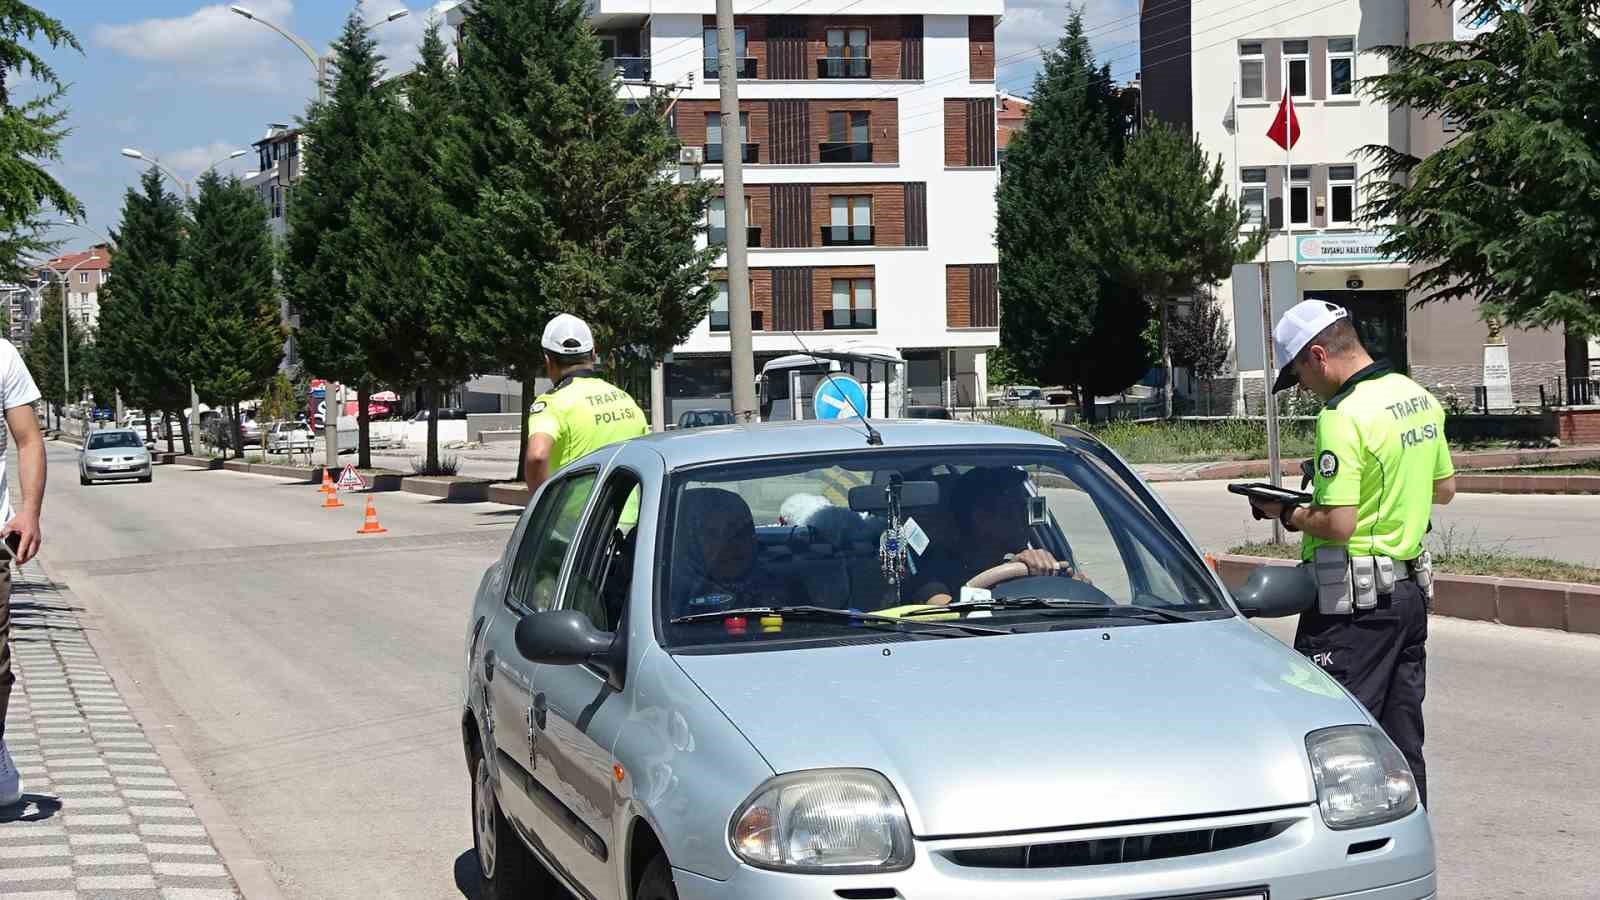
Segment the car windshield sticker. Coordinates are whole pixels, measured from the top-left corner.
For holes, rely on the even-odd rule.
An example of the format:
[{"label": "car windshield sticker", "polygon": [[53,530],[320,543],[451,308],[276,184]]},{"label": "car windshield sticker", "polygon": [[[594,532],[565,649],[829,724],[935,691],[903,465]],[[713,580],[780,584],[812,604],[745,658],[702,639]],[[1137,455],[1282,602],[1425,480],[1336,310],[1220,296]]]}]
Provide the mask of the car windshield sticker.
[{"label": "car windshield sticker", "polygon": [[924,530],[916,522],[914,518],[908,517],[902,528],[902,536],[911,550],[919,556],[924,555],[929,545],[930,541]]}]

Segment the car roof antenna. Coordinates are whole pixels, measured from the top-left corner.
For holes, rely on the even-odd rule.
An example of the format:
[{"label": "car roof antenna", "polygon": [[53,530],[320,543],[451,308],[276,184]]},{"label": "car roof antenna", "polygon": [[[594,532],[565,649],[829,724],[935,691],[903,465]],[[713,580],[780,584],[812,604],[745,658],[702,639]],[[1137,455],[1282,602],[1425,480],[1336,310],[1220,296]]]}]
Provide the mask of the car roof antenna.
[{"label": "car roof antenna", "polygon": [[[869,446],[883,446],[882,436],[864,415],[862,411],[856,408],[854,403],[847,403],[866,430],[867,442]],[[803,352],[816,363],[821,363],[820,358],[813,354],[801,339],[797,332],[791,330],[791,334],[800,346]],[[831,385],[837,385],[832,372],[825,369],[824,375]]]}]

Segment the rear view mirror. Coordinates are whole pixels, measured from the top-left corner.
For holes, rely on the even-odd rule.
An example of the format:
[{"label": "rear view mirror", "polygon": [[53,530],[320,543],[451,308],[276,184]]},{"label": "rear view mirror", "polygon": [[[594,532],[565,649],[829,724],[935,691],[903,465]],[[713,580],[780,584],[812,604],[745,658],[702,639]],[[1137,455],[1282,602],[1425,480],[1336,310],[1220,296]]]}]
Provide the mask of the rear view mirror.
[{"label": "rear view mirror", "polygon": [[[888,484],[873,484],[851,488],[848,497],[850,509],[855,512],[878,513],[887,511],[889,503]],[[900,503],[902,508],[935,506],[939,503],[940,493],[938,483],[931,481],[906,481],[901,483]]]},{"label": "rear view mirror", "polygon": [[1315,580],[1309,568],[1302,566],[1263,565],[1255,569],[1241,588],[1234,592],[1234,598],[1241,612],[1249,618],[1285,618],[1308,612],[1315,607],[1317,596]]}]

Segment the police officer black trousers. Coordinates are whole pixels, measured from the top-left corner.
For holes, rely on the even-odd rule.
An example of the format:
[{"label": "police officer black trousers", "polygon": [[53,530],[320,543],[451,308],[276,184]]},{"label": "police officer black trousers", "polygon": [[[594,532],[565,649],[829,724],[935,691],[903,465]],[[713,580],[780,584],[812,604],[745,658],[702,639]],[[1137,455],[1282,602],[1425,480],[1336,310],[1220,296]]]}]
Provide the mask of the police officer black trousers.
[{"label": "police officer black trousers", "polygon": [[1324,615],[1315,611],[1301,615],[1294,648],[1314,661],[1354,694],[1380,723],[1410,765],[1424,807],[1427,803],[1427,780],[1423,750],[1424,738],[1423,705],[1426,683],[1426,642],[1428,634],[1428,609],[1423,592],[1413,579],[1396,579],[1392,595],[1379,595],[1377,607],[1348,615]]}]

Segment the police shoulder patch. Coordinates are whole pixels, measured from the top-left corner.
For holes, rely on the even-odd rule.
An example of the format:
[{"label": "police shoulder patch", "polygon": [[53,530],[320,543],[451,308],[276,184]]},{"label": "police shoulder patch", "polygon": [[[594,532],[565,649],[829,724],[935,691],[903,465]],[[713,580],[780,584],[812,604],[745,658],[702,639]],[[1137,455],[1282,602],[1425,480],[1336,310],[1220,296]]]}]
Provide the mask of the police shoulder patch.
[{"label": "police shoulder patch", "polygon": [[1331,451],[1324,451],[1319,455],[1317,463],[1319,474],[1325,478],[1332,478],[1337,474],[1339,466],[1339,460],[1335,453]]},{"label": "police shoulder patch", "polygon": [[533,403],[530,407],[530,414],[537,414],[543,412],[547,407],[546,401],[538,400]]}]

